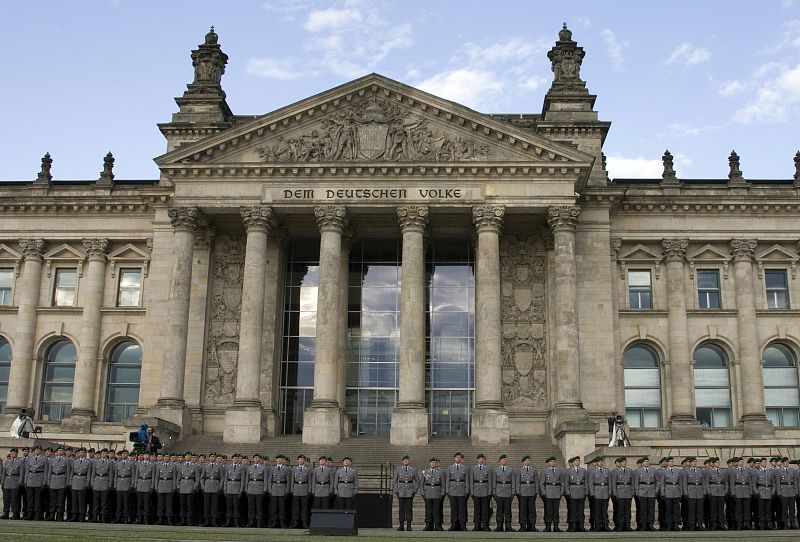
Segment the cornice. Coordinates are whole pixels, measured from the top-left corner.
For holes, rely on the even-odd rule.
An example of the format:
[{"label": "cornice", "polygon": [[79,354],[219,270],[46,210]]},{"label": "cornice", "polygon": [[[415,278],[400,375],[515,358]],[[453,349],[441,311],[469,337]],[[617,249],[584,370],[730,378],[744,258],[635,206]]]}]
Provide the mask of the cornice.
[{"label": "cornice", "polygon": [[709,201],[697,201],[697,199],[685,201],[660,201],[656,200],[642,201],[622,201],[620,208],[625,211],[643,211],[647,212],[658,211],[664,211],[680,213],[703,213],[738,212],[750,214],[757,213],[774,213],[778,212],[789,213],[800,212],[800,200],[794,201],[787,200],[781,201],[752,201],[756,198],[747,198],[751,201],[721,201],[718,194],[715,198],[708,198]]},{"label": "cornice", "polygon": [[71,213],[86,214],[105,214],[109,213],[120,214],[139,213],[152,210],[157,206],[165,204],[170,200],[172,194],[164,194],[160,195],[152,195],[135,198],[119,198],[73,197],[66,199],[52,196],[37,198],[3,198],[0,202],[0,213],[39,214],[67,214]]}]

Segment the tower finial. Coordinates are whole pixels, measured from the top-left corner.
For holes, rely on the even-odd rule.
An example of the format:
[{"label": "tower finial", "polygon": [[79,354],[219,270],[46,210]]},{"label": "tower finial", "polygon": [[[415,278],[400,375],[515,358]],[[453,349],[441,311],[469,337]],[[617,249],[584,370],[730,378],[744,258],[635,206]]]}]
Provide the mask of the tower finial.
[{"label": "tower finial", "polygon": [[192,52],[191,56],[195,74],[193,83],[189,85],[188,94],[205,94],[224,95],[221,86],[221,78],[224,73],[228,58],[218,43],[218,35],[215,31],[214,26],[210,26],[210,30],[205,36],[204,43]]},{"label": "tower finial", "polygon": [[676,173],[674,169],[674,163],[673,156],[667,148],[664,153],[662,157],[663,170],[662,175],[662,182],[669,183],[677,183]]},{"label": "tower finial", "polygon": [[576,42],[572,40],[572,33],[565,24],[558,34],[559,39],[548,53],[548,57],[551,62],[551,68],[554,74],[554,80],[549,92],[560,91],[576,92],[586,93],[585,83],[580,79],[580,69],[585,53],[582,47],[577,46]]},{"label": "tower finial", "polygon": [[796,186],[800,186],[800,150],[795,154],[794,159],[795,170],[794,177],[794,183]]},{"label": "tower finial", "polygon": [[112,153],[108,152],[103,159],[103,169],[98,180],[98,184],[102,184],[106,185],[111,184],[115,176],[113,170],[115,159]]},{"label": "tower finial", "polygon": [[740,168],[740,158],[738,154],[733,149],[730,154],[728,159],[729,165],[728,184],[740,184],[746,182],[743,178],[742,172]]},{"label": "tower finial", "polygon": [[40,171],[37,175],[35,183],[42,184],[49,184],[53,178],[51,173],[51,169],[53,161],[49,152],[46,152],[41,159],[41,167]]}]

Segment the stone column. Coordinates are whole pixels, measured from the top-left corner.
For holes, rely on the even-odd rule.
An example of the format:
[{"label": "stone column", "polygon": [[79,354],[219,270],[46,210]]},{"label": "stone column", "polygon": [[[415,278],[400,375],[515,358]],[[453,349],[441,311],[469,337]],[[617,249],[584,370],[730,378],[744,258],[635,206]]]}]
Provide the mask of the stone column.
[{"label": "stone column", "polygon": [[472,442],[476,444],[509,444],[509,418],[502,402],[501,310],[500,261],[499,241],[505,209],[501,206],[473,206],[472,217],[477,233],[475,325],[475,391],[476,405],[473,411],[471,433]]},{"label": "stone column", "polygon": [[662,239],[662,246],[666,267],[668,318],[668,337],[670,380],[671,411],[670,424],[673,436],[689,437],[701,435],[701,428],[696,419],[693,407],[693,368],[688,341],[688,326],[684,282],[684,260],[689,241],[685,239]]},{"label": "stone column", "polygon": [[425,404],[425,274],[424,237],[429,212],[427,206],[401,206],[396,209],[402,234],[402,268],[400,302],[399,385],[399,401],[392,415],[390,441],[391,445],[408,446],[419,446],[428,444],[429,428],[429,419]]},{"label": "stone column", "polygon": [[739,363],[741,370],[741,399],[742,424],[745,438],[760,438],[774,435],[774,429],[766,414],[762,364],[760,352],[760,344],[756,322],[756,308],[753,272],[753,257],[758,240],[752,239],[732,239],[729,244],[734,257]]},{"label": "stone column", "polygon": [[168,210],[174,232],[172,267],[166,314],[160,397],[152,414],[182,426],[188,424],[188,414],[183,396],[187,345],[189,310],[195,232],[203,220],[200,210],[196,207],[177,207]]},{"label": "stone column", "polygon": [[260,390],[261,362],[264,307],[265,297],[268,235],[275,225],[272,208],[255,206],[240,209],[247,236],[245,252],[239,338],[235,405],[226,411],[225,426],[223,436],[225,442],[242,443],[246,442],[255,443],[260,442],[264,433],[263,415],[259,396]]},{"label": "stone column", "polygon": [[342,415],[342,438],[350,438],[350,417],[345,413],[346,401],[346,387],[348,324],[349,282],[349,259],[352,241],[352,231],[344,231],[342,237],[340,263],[339,337],[338,348],[338,374],[337,399]]},{"label": "stone column", "polygon": [[12,353],[6,409],[3,414],[15,417],[22,408],[26,408],[29,401],[29,393],[33,368],[32,363],[36,356],[33,351],[36,325],[36,309],[39,300],[43,254],[46,242],[42,239],[23,239],[19,241],[23,256],[23,265],[16,289],[16,299],[18,308]]},{"label": "stone column", "polygon": [[71,413],[62,422],[62,428],[67,431],[86,432],[91,431],[91,423],[95,418],[95,387],[97,375],[101,326],[101,308],[103,300],[106,266],[106,257],[108,246],[108,239],[92,238],[82,240],[83,246],[88,255],[88,269],[81,281],[81,288],[84,306],[79,343],[78,359],[76,364]]},{"label": "stone column", "polygon": [[347,224],[347,209],[343,206],[328,205],[315,207],[316,220],[321,233],[319,263],[319,285],[318,289],[314,381],[314,398],[304,414],[302,441],[305,444],[338,444],[341,439],[341,414],[338,401],[338,372],[340,301],[341,245],[342,233]]}]

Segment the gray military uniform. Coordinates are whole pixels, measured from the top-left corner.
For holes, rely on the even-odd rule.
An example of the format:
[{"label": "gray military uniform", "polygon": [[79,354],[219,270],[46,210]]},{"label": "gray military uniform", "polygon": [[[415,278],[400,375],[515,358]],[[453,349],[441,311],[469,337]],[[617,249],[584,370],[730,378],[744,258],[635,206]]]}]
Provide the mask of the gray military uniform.
[{"label": "gray military uniform", "polygon": [[424,469],[422,475],[422,488],[425,505],[425,520],[426,528],[432,528],[441,526],[442,520],[442,509],[440,505],[442,499],[445,495],[445,474],[440,468],[430,469]]},{"label": "gray military uniform", "polygon": [[402,498],[411,498],[415,496],[420,486],[420,478],[415,467],[411,466],[401,466],[395,468],[394,474],[392,480],[392,487],[397,497]]},{"label": "gray military uniform", "polygon": [[356,469],[352,467],[341,467],[336,471],[334,490],[337,497],[349,499],[354,498],[357,493],[358,487],[358,473]]},{"label": "gray military uniform", "polygon": [[315,498],[320,500],[318,504],[322,504],[322,499],[328,499],[331,495],[333,490],[332,485],[333,474],[335,474],[335,469],[331,467],[327,467],[317,466],[313,472],[311,487],[312,493]]},{"label": "gray military uniform", "polygon": [[115,462],[114,467],[114,489],[118,492],[128,492],[133,486],[133,477],[135,465],[133,461],[127,460],[120,460]]},{"label": "gray military uniform", "polygon": [[183,494],[191,494],[200,488],[200,482],[198,474],[198,466],[193,463],[184,461],[178,465],[176,474],[177,474],[178,493]]},{"label": "gray military uniform", "polygon": [[266,481],[266,477],[268,472],[267,468],[262,464],[253,464],[248,466],[245,472],[245,492],[250,495],[265,494],[267,486]]}]

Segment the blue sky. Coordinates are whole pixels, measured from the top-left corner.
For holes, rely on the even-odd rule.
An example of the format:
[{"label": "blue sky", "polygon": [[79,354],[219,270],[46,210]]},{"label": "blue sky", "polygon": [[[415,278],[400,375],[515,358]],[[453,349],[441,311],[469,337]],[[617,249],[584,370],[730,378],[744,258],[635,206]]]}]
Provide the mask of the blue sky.
[{"label": "blue sky", "polygon": [[800,145],[800,0],[724,1],[485,1],[352,0],[168,1],[126,0],[65,1],[5,0],[2,5],[6,52],[0,56],[0,110],[7,125],[0,136],[0,179],[33,179],[45,150],[53,154],[55,179],[97,178],[107,151],[115,153],[117,178],[155,178],[159,175],[152,159],[167,148],[155,123],[166,122],[177,108],[172,98],[181,94],[193,76],[189,55],[213,23],[230,61],[222,83],[235,114],[261,114],[374,71],[484,112],[539,112],[552,76],[546,54],[555,40],[562,21],[566,21],[587,53],[582,71],[602,119],[613,123],[605,145],[612,177],[660,175],[660,156],[666,147],[676,156],[676,168],[682,177],[726,177],[728,153],[738,151],[744,176],[752,178],[790,178],[794,170],[792,158]]}]

